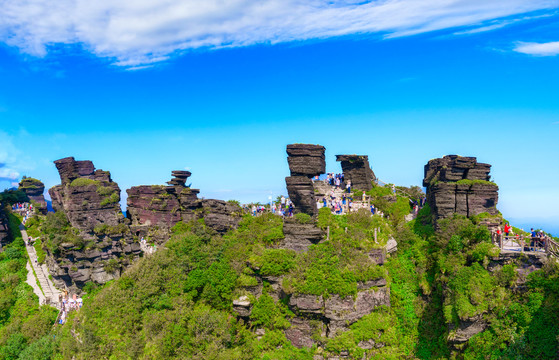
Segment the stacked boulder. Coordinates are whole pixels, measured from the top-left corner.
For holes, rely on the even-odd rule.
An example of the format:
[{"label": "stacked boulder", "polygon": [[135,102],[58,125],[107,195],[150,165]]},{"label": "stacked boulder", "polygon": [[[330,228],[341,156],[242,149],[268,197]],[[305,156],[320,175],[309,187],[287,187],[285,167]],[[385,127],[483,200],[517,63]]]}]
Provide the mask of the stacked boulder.
[{"label": "stacked boulder", "polygon": [[45,186],[40,180],[28,177],[25,177],[20,181],[18,189],[24,192],[28,197],[32,201],[36,204],[36,209],[43,214],[46,214],[47,210],[47,204],[45,200],[44,195]]},{"label": "stacked boulder", "polygon": [[425,166],[425,176],[422,184],[427,188],[427,199],[436,220],[450,217],[455,213],[470,217],[484,212],[494,215],[498,214],[496,207],[498,200],[498,186],[490,181],[490,171],[491,165],[483,163],[478,163],[476,157],[465,157],[454,155],[448,155],[441,158],[430,160]]},{"label": "stacked boulder", "polygon": [[131,222],[133,232],[139,235],[144,233],[152,227],[158,227],[164,230],[168,230],[180,221],[187,221],[203,217],[206,224],[218,232],[223,233],[237,226],[241,218],[241,209],[238,205],[220,200],[206,199],[198,199],[199,190],[185,186],[187,178],[192,174],[188,171],[176,171],[172,172],[173,179],[167,182],[168,186],[160,185],[145,185],[133,187],[127,190],[128,195],[127,204],[127,215]]},{"label": "stacked boulder", "polygon": [[341,165],[345,182],[351,181],[352,188],[363,191],[367,191],[372,189],[372,182],[377,180],[373,171],[370,167],[367,155],[336,155],[336,161],[341,162]]},{"label": "stacked boulder", "polygon": [[295,213],[301,212],[314,216],[317,212],[312,178],[325,173],[325,149],[322,145],[302,144],[291,144],[287,146],[288,162],[291,176],[286,177],[286,182],[288,194],[290,199],[293,203]]}]

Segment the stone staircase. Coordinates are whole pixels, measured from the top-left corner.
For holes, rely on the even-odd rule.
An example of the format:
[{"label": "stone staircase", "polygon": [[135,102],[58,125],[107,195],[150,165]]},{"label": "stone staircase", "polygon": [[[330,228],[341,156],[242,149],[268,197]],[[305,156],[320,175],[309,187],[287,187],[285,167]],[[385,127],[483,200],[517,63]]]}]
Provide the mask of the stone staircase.
[{"label": "stone staircase", "polygon": [[[28,265],[28,278],[27,282],[33,287],[34,293],[40,298],[40,304],[45,304],[59,308],[59,296],[61,293],[54,285],[48,276],[49,272],[47,266],[44,264],[38,264],[37,259],[37,255],[34,247],[30,245],[27,245],[26,249],[28,253],[30,261]],[[24,242],[28,244],[28,236],[26,231],[24,225],[20,225],[20,229]],[[36,278],[40,285],[40,289],[35,280],[32,270],[35,270]]]}]

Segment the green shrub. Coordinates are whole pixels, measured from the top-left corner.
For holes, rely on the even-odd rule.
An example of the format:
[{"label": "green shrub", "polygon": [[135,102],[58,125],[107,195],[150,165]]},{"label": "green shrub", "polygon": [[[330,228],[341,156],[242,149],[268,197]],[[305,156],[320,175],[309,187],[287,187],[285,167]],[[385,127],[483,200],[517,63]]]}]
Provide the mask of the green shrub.
[{"label": "green shrub", "polygon": [[312,217],[309,215],[305,213],[299,213],[295,214],[295,216],[296,220],[301,224],[308,224],[312,223]]},{"label": "green shrub", "polygon": [[70,186],[76,187],[79,186],[88,186],[93,185],[100,186],[100,181],[95,180],[82,177],[81,177],[74,179],[70,184]]},{"label": "green shrub", "polygon": [[296,254],[293,250],[287,249],[265,249],[263,255],[255,260],[256,264],[253,264],[260,268],[260,274],[267,276],[279,276],[288,273],[295,265]]},{"label": "green shrub", "polygon": [[109,196],[115,192],[117,190],[110,186],[99,186],[96,191],[97,191],[98,194],[102,196]]},{"label": "green shrub", "polygon": [[100,202],[100,206],[105,206],[105,205],[117,203],[120,199],[120,197],[118,193],[115,192],[110,195],[111,196],[106,197]]},{"label": "green shrub", "polygon": [[257,299],[252,308],[250,319],[254,327],[264,327],[268,329],[284,329],[289,326],[289,322],[285,318],[279,305],[275,303],[272,297],[264,293]]}]

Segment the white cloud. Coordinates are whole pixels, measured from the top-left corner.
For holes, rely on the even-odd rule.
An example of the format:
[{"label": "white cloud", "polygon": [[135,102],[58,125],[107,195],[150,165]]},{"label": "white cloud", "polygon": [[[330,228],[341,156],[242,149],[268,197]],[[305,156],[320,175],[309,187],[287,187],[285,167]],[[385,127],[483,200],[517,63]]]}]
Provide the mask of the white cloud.
[{"label": "white cloud", "polygon": [[19,172],[9,168],[4,167],[3,168],[4,164],[0,164],[0,179],[5,180],[17,180],[20,176]]},{"label": "white cloud", "polygon": [[384,0],[368,1],[342,0],[143,0],[126,1],[102,0],[0,0],[0,40],[25,52],[37,56],[47,55],[49,46],[56,44],[79,44],[96,55],[113,59],[116,65],[138,69],[144,66],[165,60],[175,53],[190,49],[234,47],[265,43],[269,44],[361,33],[378,33],[385,37],[398,37],[463,26],[483,26],[484,22],[559,7],[559,0]]},{"label": "white cloud", "polygon": [[540,56],[553,56],[559,54],[559,41],[554,42],[541,43],[525,42],[519,42],[514,49],[514,51],[526,54]]}]

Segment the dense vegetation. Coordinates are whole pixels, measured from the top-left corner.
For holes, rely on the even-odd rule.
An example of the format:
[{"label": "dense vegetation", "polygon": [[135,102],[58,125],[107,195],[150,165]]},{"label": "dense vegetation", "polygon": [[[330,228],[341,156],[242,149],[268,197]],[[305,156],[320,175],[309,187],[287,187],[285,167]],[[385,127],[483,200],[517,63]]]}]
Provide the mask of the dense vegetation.
[{"label": "dense vegetation", "polygon": [[20,221],[15,215],[9,214],[9,225],[13,241],[4,248],[0,255],[0,359],[34,359],[51,359],[53,351],[53,336],[50,332],[58,313],[48,306],[39,306],[38,299],[31,287],[25,281],[27,277],[26,263],[28,260],[19,228]]},{"label": "dense vegetation", "polygon": [[[121,278],[98,288],[89,283],[84,306],[80,312],[72,313],[66,325],[51,328],[56,313],[40,307],[25,282],[25,259],[20,239],[13,242],[0,256],[0,359],[34,358],[43,359],[167,359],[312,359],[315,354],[336,355],[346,351],[354,360],[373,355],[382,359],[555,359],[558,353],[559,319],[559,269],[554,261],[520,281],[517,268],[522,259],[503,266],[494,264],[500,250],[491,244],[488,229],[478,224],[482,216],[470,219],[458,216],[440,222],[435,230],[428,205],[422,209],[415,220],[406,223],[403,218],[409,211],[409,198],[400,195],[405,189],[394,195],[389,187],[377,187],[367,193],[387,217],[373,216],[366,210],[345,216],[336,216],[323,208],[316,219],[298,215],[294,221],[304,224],[314,221],[321,229],[329,229],[329,240],[312,246],[304,254],[276,247],[283,237],[282,220],[274,215],[246,216],[237,229],[221,237],[205,225],[203,220],[177,224],[168,243],[154,254],[141,260],[126,271]],[[266,280],[283,276],[282,289],[285,294],[301,294],[355,296],[360,282],[384,276],[390,288],[391,306],[379,308],[352,324],[349,330],[329,339],[317,332],[313,348],[294,348],[283,333],[294,316],[287,305],[288,300],[274,300],[272,284]],[[54,252],[61,242],[72,242],[77,236],[61,212],[28,222],[31,230],[40,232],[47,248]],[[367,262],[367,252],[383,247],[391,237],[398,241],[398,251],[390,256],[383,267]],[[481,321],[487,329],[464,342],[457,341],[459,325],[475,320]],[[253,305],[251,315],[243,320],[232,310],[232,300],[247,295]],[[383,346],[365,350],[359,345],[371,340]],[[119,232],[123,229],[99,226],[97,233]],[[263,294],[256,298],[249,290],[261,284]]]}]

